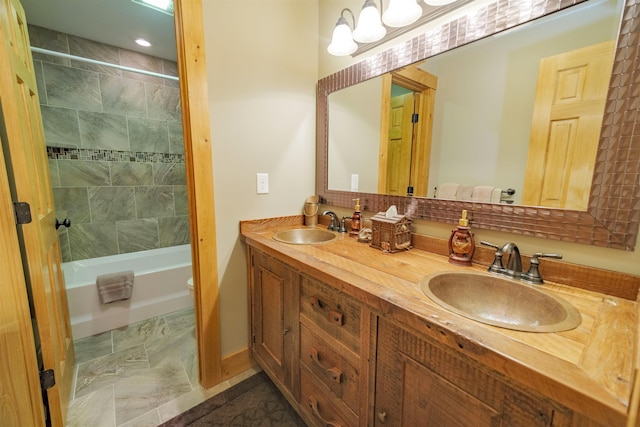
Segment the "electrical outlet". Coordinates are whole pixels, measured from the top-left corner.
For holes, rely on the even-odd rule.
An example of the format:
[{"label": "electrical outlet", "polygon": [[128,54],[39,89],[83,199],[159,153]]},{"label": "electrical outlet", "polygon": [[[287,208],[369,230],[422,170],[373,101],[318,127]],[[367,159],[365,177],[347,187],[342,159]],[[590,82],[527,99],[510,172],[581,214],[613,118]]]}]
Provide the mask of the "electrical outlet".
[{"label": "electrical outlet", "polygon": [[352,174],[351,177],[351,190],[349,191],[358,191],[359,185],[359,174]]},{"label": "electrical outlet", "polygon": [[268,194],[269,190],[268,173],[257,173],[257,194]]}]

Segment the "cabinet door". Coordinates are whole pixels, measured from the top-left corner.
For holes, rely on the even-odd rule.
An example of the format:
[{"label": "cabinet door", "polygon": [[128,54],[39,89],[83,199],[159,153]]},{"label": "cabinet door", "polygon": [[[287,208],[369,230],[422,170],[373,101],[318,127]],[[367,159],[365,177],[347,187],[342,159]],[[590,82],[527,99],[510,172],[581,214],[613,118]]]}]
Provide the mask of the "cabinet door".
[{"label": "cabinet door", "polygon": [[257,251],[252,251],[251,309],[252,345],[254,355],[261,361],[264,368],[291,391],[292,385],[292,362],[294,351],[294,338],[297,332],[297,320],[294,315],[297,309],[295,302],[297,295],[294,288],[295,273],[291,268],[269,256]]},{"label": "cabinet door", "polygon": [[508,384],[477,364],[431,340],[421,338],[400,327],[380,319],[378,333],[375,400],[375,425],[380,427],[395,426],[437,426],[442,427],[473,426],[552,426],[553,410],[544,400],[535,398]]}]

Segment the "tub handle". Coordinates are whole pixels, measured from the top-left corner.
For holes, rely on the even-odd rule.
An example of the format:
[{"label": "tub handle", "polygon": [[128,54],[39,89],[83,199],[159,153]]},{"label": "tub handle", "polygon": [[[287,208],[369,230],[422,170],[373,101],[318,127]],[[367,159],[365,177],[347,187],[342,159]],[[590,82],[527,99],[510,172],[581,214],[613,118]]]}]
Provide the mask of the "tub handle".
[{"label": "tub handle", "polygon": [[66,218],[61,222],[56,218],[55,222],[55,226],[56,230],[59,229],[60,226],[64,226],[68,229],[71,225],[71,221],[67,218]]}]

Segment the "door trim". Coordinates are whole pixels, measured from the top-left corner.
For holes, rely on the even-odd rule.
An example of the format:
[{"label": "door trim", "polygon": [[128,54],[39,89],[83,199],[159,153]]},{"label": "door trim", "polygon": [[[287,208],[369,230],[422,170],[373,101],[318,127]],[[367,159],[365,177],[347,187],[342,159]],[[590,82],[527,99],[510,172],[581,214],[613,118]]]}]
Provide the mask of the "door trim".
[{"label": "door trim", "polygon": [[181,101],[190,224],[193,275],[194,283],[195,314],[198,354],[199,377],[202,388],[209,388],[223,381],[220,332],[220,319],[215,214],[212,159],[205,50],[204,45],[204,25],[202,15],[202,0],[175,0],[174,5],[174,12]]}]

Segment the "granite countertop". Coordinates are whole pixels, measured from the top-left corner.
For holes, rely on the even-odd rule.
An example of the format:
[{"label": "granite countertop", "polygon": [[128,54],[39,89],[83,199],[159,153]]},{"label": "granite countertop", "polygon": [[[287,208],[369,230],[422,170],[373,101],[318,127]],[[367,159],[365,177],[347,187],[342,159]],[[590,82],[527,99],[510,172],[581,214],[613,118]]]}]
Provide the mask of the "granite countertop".
[{"label": "granite countertop", "polygon": [[272,238],[278,230],[301,227],[284,221],[246,221],[241,224],[241,236],[246,243],[267,253],[278,256],[300,272],[308,274],[358,299],[380,315],[390,316],[417,330],[423,330],[426,324],[437,326],[443,337],[441,341],[454,348],[458,345],[467,355],[514,380],[546,396],[605,425],[624,425],[634,377],[638,326],[636,301],[548,281],[539,288],[565,299],[578,309],[582,317],[582,325],[570,331],[551,333],[520,332],[483,324],[448,311],[427,298],[420,288],[419,282],[424,276],[441,271],[487,271],[484,266],[460,267],[449,263],[446,256],[414,248],[408,251],[388,254],[344,234],[329,243],[310,245],[295,245],[278,242]]}]

